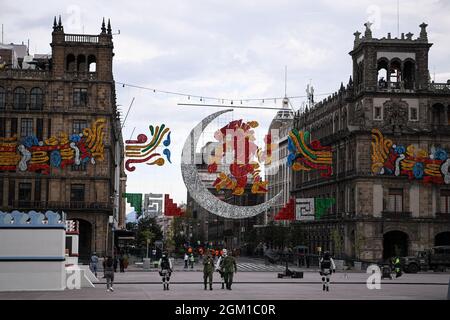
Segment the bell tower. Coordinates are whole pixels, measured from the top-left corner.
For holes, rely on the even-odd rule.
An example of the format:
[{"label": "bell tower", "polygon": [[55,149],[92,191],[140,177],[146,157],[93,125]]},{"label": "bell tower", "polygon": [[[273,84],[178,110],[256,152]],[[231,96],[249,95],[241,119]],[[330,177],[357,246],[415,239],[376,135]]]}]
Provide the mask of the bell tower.
[{"label": "bell tower", "polygon": [[65,33],[60,16],[57,23],[55,16],[53,24],[52,41],[51,45],[52,49],[52,78],[59,79],[97,80],[104,81],[113,81],[112,66],[113,48],[111,24],[108,18],[107,28],[105,25],[105,19],[103,19],[100,34],[96,35],[74,34],[69,34]]},{"label": "bell tower", "polygon": [[365,29],[364,36],[358,31],[355,32],[354,47],[350,54],[353,60],[353,80],[356,93],[385,91],[392,92],[414,92],[427,89],[429,81],[428,56],[429,48],[433,45],[428,40],[426,28],[428,24],[422,23],[420,26],[421,30],[419,35],[416,39],[412,39],[414,34],[410,32],[406,34],[402,33],[400,38],[392,38],[391,33],[385,37],[378,39],[372,37],[371,22],[364,23]]}]

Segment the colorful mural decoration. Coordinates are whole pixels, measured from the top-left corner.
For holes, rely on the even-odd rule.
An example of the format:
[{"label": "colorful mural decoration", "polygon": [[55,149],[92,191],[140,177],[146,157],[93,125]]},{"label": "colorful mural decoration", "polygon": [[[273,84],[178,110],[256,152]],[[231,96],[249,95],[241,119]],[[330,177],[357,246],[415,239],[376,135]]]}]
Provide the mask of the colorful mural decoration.
[{"label": "colorful mural decoration", "polygon": [[126,198],[127,202],[128,203],[129,203],[131,207],[133,207],[137,215],[138,216],[142,214],[142,194],[136,193],[123,193],[122,196],[122,198]]},{"label": "colorful mural decoration", "polygon": [[95,164],[97,160],[104,161],[104,142],[106,119],[101,118],[93,122],[91,127],[85,128],[82,133],[68,135],[64,132],[43,141],[39,141],[36,136],[29,136],[19,139],[17,137],[7,138],[0,138],[0,171],[18,171],[39,172],[43,174],[49,174],[51,168],[63,168],[69,165],[79,165],[89,163]]},{"label": "colorful mural decoration", "polygon": [[244,122],[241,120],[232,121],[225,126],[215,132],[214,137],[219,143],[215,151],[215,156],[210,157],[208,161],[208,173],[216,173],[223,159],[226,159],[227,153],[232,154],[233,158],[228,168],[230,173],[220,172],[213,184],[217,191],[224,189],[233,190],[232,194],[240,196],[244,194],[245,188],[248,183],[248,176],[251,175],[251,192],[254,194],[263,194],[268,192],[268,181],[262,181],[260,174],[260,162],[265,161],[265,164],[270,164],[272,159],[272,153],[275,145],[271,143],[271,135],[266,135],[265,139],[266,149],[264,153],[255,143],[255,133],[253,129],[259,125],[257,121]]},{"label": "colorful mural decoration", "polygon": [[179,208],[177,204],[173,202],[173,200],[168,196],[170,195],[166,194],[164,196],[164,215],[167,216],[180,216],[184,215],[185,212],[180,208]]},{"label": "colorful mural decoration", "polygon": [[285,220],[292,221],[296,220],[301,221],[306,221],[319,220],[326,211],[328,209],[335,203],[335,198],[290,198],[287,204],[277,214],[274,219],[277,220]]},{"label": "colorful mural decoration", "polygon": [[445,184],[450,184],[450,160],[447,151],[442,148],[436,147],[432,147],[429,153],[422,149],[418,149],[413,145],[406,146],[394,144],[393,141],[384,137],[380,130],[376,129],[372,129],[372,164],[371,169],[374,174],[392,176],[407,176],[411,180],[418,180],[424,183]]},{"label": "colorful mural decoration", "polygon": [[332,173],[332,150],[330,146],[322,146],[319,140],[310,141],[311,137],[309,131],[299,131],[294,129],[289,132],[288,141],[288,148],[289,152],[288,159],[288,165],[291,166],[294,171],[304,171],[319,170],[322,177],[330,177]]},{"label": "colorful mural decoration", "polygon": [[163,194],[156,194],[150,193],[144,195],[144,213],[145,217],[149,216],[150,217],[156,217],[161,215],[162,214],[163,206]]},{"label": "colorful mural decoration", "polygon": [[151,140],[147,144],[148,138],[146,134],[139,134],[136,140],[125,140],[125,156],[129,158],[126,162],[125,167],[130,172],[134,171],[137,167],[129,165],[133,163],[145,163],[148,165],[155,165],[162,166],[166,163],[160,153],[156,152],[157,148],[162,144],[164,147],[162,153],[166,158],[169,163],[171,163],[171,151],[167,148],[171,143],[171,132],[169,128],[165,128],[165,123],[160,126],[153,127],[153,125],[149,126]]}]

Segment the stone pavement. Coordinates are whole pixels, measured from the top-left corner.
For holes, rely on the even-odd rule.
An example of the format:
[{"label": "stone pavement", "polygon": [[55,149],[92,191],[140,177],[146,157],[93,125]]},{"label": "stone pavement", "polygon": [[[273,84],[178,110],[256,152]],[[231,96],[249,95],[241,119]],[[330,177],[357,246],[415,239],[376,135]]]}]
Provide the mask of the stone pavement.
[{"label": "stone pavement", "polygon": [[232,287],[232,291],[220,289],[218,272],[214,274],[214,280],[213,291],[203,290],[203,273],[198,271],[188,272],[174,272],[171,279],[170,291],[163,291],[159,275],[155,270],[148,272],[137,272],[115,273],[115,292],[106,292],[106,286],[103,279],[93,288],[84,288],[77,290],[70,290],[51,292],[0,292],[0,299],[25,299],[29,300],[42,299],[71,299],[90,300],[109,299],[144,300],[237,300],[245,299],[250,300],[285,300],[318,299],[367,300],[381,299],[385,300],[402,299],[426,299],[441,300],[446,299],[450,274],[438,273],[405,274],[400,278],[392,280],[382,280],[380,290],[369,290],[366,286],[367,273],[349,273],[339,272],[332,275],[331,292],[323,292],[319,274],[315,272],[304,272],[304,279],[277,278],[277,272],[238,272],[235,276],[235,282]]}]

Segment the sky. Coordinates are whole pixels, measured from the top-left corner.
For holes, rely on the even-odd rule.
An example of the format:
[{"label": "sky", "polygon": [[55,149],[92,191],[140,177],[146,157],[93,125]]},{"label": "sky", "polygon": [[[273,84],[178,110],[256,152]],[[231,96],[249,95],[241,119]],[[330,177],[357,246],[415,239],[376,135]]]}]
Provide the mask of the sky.
[{"label": "sky", "polygon": [[[353,49],[354,31],[364,32],[365,21],[373,22],[373,37],[382,38],[390,31],[393,37],[397,36],[397,24],[401,33],[413,32],[415,38],[419,35],[421,22],[428,23],[428,39],[434,44],[430,51],[429,66],[431,76],[437,82],[446,82],[450,77],[450,18],[450,0],[399,0],[399,21],[397,17],[397,6],[395,0],[349,1],[321,0],[312,1],[266,0],[240,0],[88,1],[11,1],[1,0],[0,22],[4,27],[4,43],[30,43],[30,53],[51,53],[50,47],[53,17],[61,15],[65,33],[99,34],[102,18],[111,19],[115,54],[113,62],[114,81],[167,91],[179,92],[193,95],[231,99],[237,102],[251,98],[282,97],[285,93],[285,65],[287,69],[287,96],[303,96],[309,82],[315,87],[316,101],[339,89],[341,83],[347,84],[351,72],[352,62],[348,53]],[[119,107],[125,115],[133,98],[135,99],[123,129],[124,140],[142,133],[149,135],[149,125],[165,125],[171,129],[172,163],[161,167],[138,164],[134,172],[128,172],[127,193],[168,193],[177,203],[186,202],[186,190],[181,176],[180,165],[181,149],[190,130],[206,116],[221,109],[214,108],[177,106],[178,103],[215,103],[219,101],[177,96],[117,85],[116,90]],[[232,119],[257,120],[260,126],[256,129],[257,139],[261,140],[276,112],[271,110],[236,109],[212,124],[200,142],[205,144],[214,130]],[[281,100],[260,100],[243,104],[255,106],[281,107]],[[295,111],[304,103],[304,98],[291,100]]]}]

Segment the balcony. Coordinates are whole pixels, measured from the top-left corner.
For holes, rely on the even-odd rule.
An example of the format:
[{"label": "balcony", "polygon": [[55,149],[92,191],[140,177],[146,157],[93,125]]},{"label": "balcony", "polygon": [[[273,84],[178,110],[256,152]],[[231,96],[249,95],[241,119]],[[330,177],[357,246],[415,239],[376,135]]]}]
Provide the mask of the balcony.
[{"label": "balcony", "polygon": [[435,93],[450,94],[450,83],[430,83],[428,87],[428,90],[433,92]]},{"label": "balcony", "polygon": [[382,218],[385,219],[409,219],[412,217],[412,213],[410,212],[400,212],[386,211],[382,211]]},{"label": "balcony", "polygon": [[70,202],[58,201],[24,201],[20,200],[18,201],[14,201],[12,206],[8,205],[14,209],[23,210],[99,210],[103,211],[112,210],[113,207],[111,203],[105,202],[90,202],[74,201]]},{"label": "balcony", "polygon": [[97,80],[97,73],[95,72],[88,72],[70,71],[66,71],[64,75],[64,78],[67,80],[81,80],[83,81],[88,80],[92,81],[93,80]]},{"label": "balcony", "polygon": [[3,69],[5,70],[0,70],[0,79],[28,79],[41,80],[45,80],[49,79],[51,75],[49,71],[45,70],[23,69]]},{"label": "balcony", "polygon": [[87,43],[99,43],[99,36],[95,35],[74,34],[73,34],[65,34],[65,42]]}]

